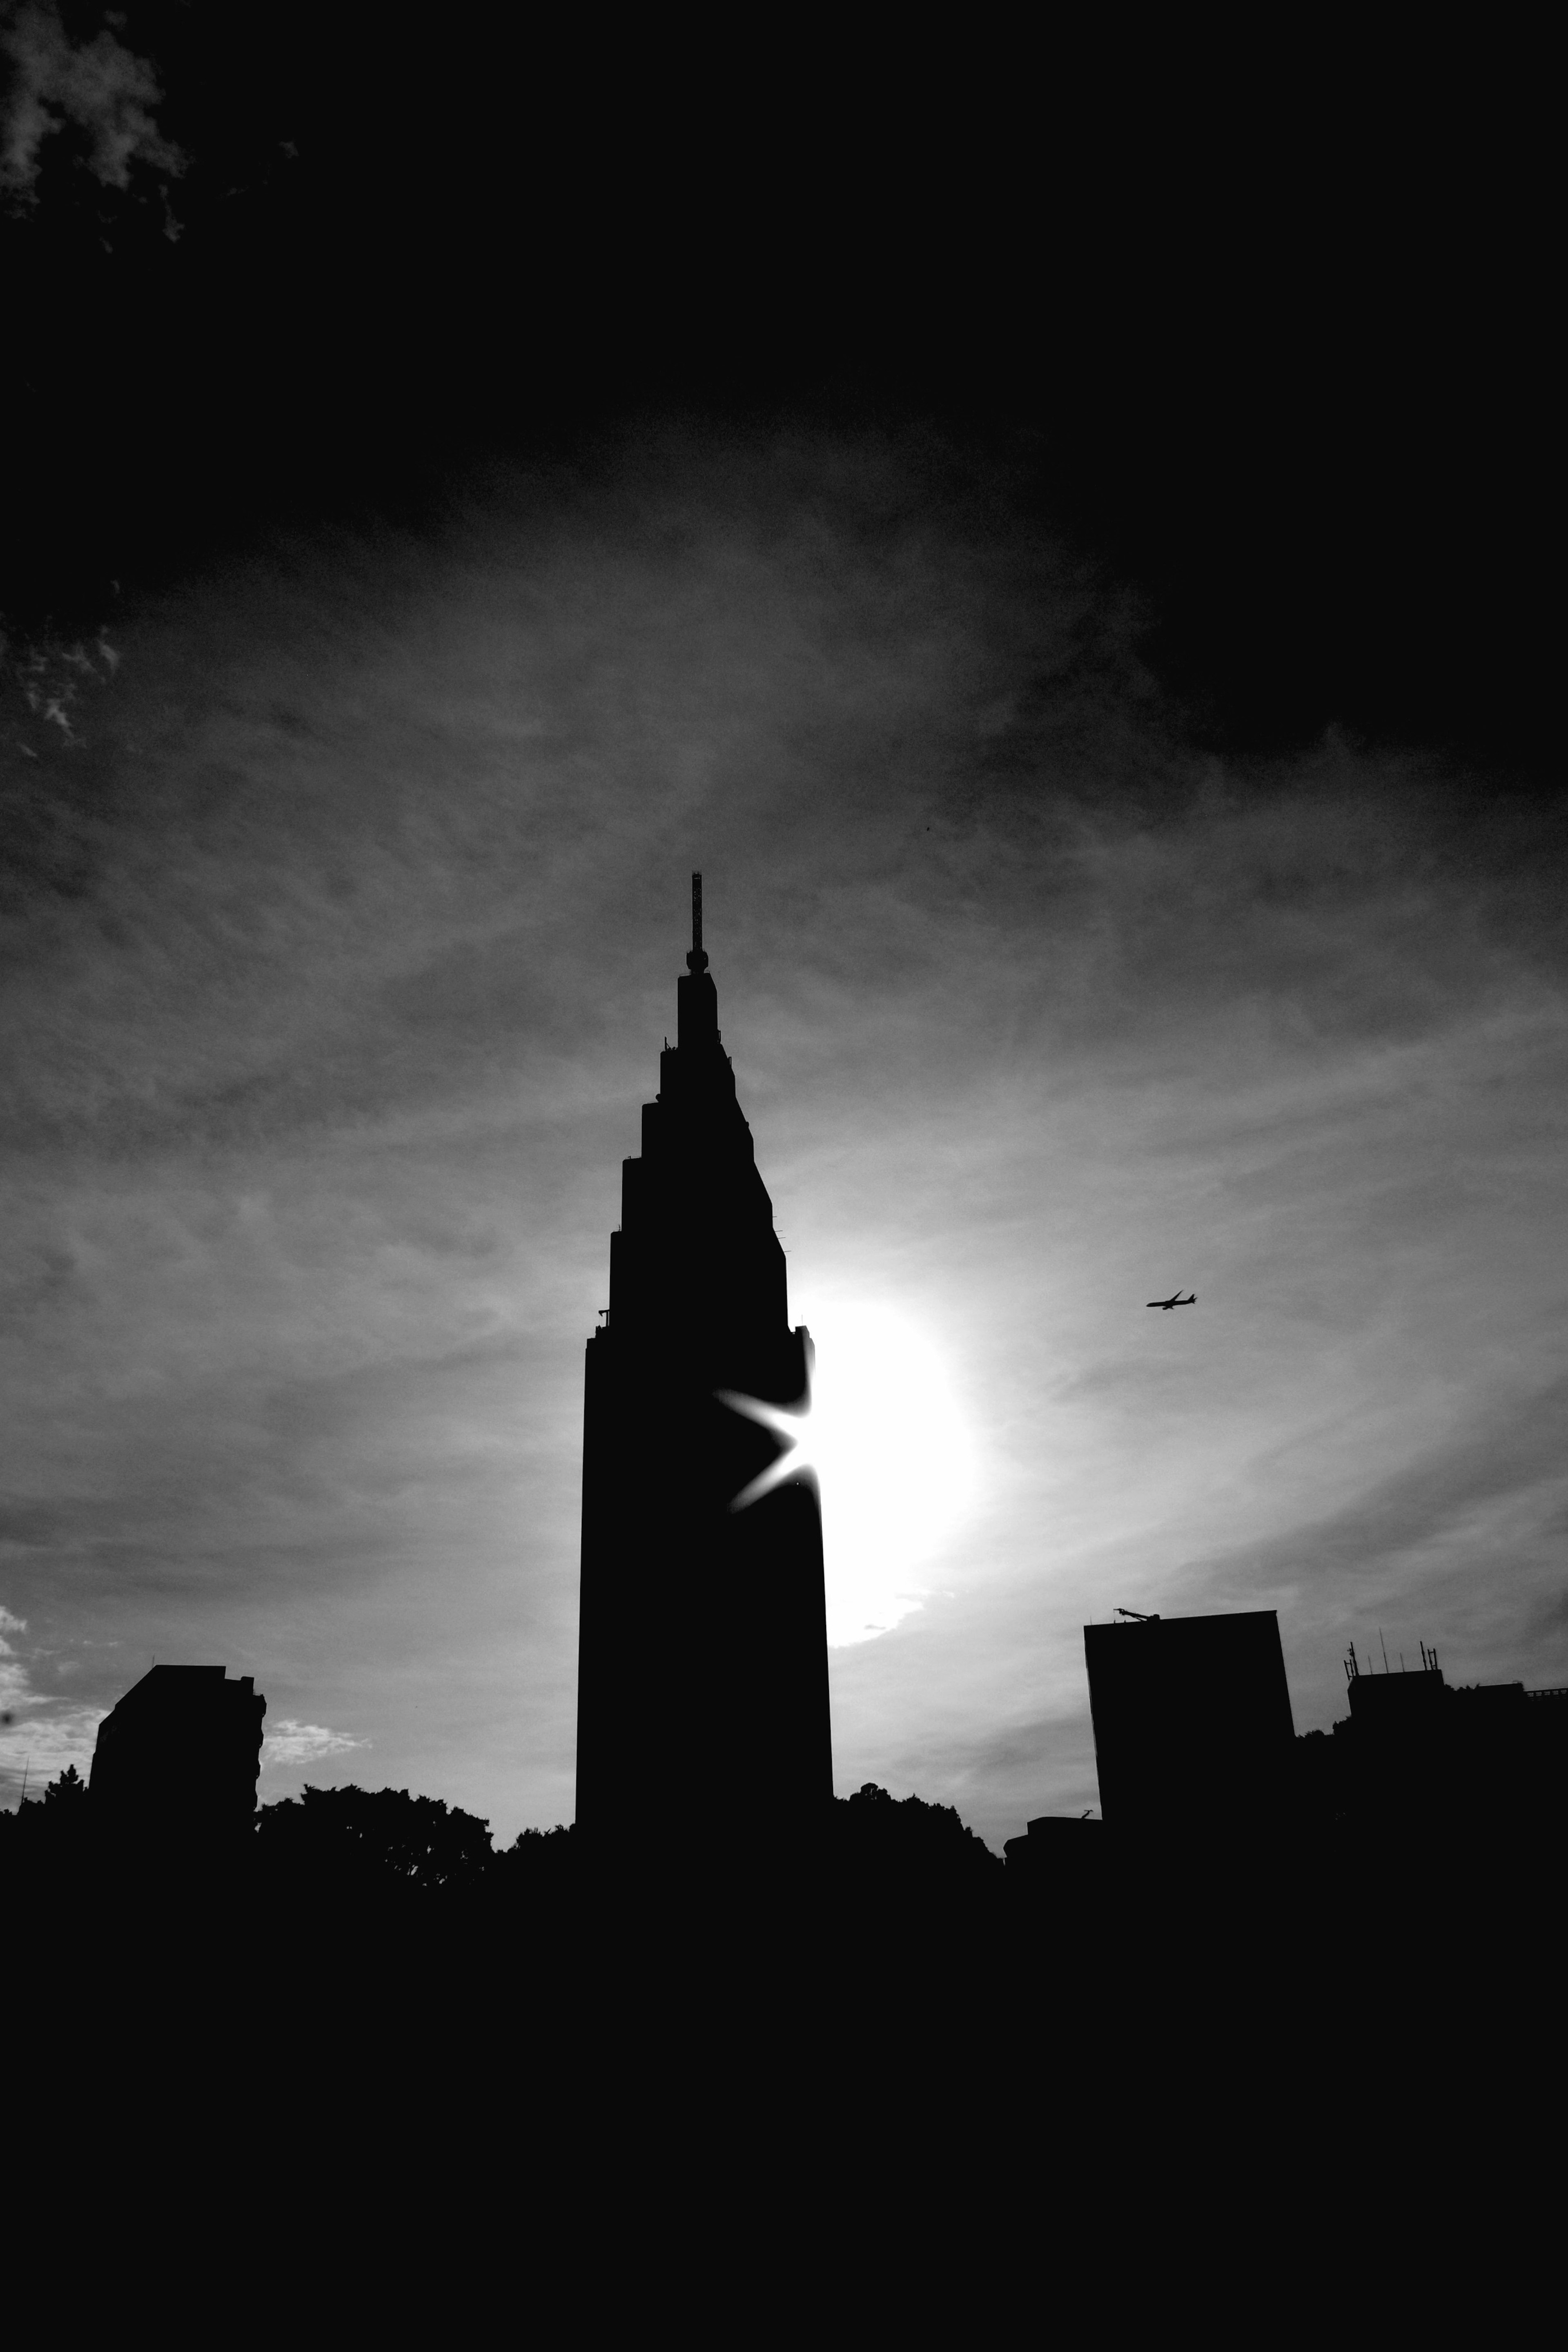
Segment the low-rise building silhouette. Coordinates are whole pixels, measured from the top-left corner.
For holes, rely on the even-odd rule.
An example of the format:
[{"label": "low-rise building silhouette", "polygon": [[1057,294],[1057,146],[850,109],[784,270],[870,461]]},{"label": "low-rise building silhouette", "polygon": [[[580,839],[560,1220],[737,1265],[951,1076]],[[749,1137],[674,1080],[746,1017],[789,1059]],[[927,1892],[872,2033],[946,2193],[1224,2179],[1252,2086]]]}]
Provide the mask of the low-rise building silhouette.
[{"label": "low-rise building silhouette", "polygon": [[1061,1900],[1071,1901],[1098,1893],[1103,1876],[1106,1845],[1103,1823],[1091,1816],[1045,1815],[1029,1820],[1025,1834],[1004,1842],[1004,1854],[1009,1883],[1033,1885]]},{"label": "low-rise building silhouette", "polygon": [[1376,1672],[1364,1667],[1352,1646],[1345,1662],[1350,1715],[1334,1725],[1332,1735],[1312,1734],[1302,1740],[1300,1776],[1304,1808],[1312,1820],[1438,1835],[1457,1829],[1534,1832],[1550,1816],[1560,1820],[1568,1796],[1568,1690],[1528,1690],[1523,1683],[1449,1686],[1434,1652],[1422,1645],[1419,1668]]},{"label": "low-rise building silhouette", "polygon": [[1511,1843],[1558,1836],[1568,1810],[1568,1689],[1528,1690],[1522,1682],[1451,1687],[1433,1651],[1421,1644],[1419,1668],[1375,1671],[1351,1649],[1345,1662],[1349,1714],[1332,1727],[1295,1738],[1276,1612],[1247,1612],[1185,1618],[1141,1617],[1123,1610],[1120,1622],[1083,1629],[1102,1810],[1110,1843],[1079,1834],[1089,1823],[1040,1816],[1005,1847],[1014,1874],[1066,1885],[1132,1832],[1152,1832],[1155,1845],[1187,1846],[1195,1836],[1244,1831],[1255,1852],[1282,1851],[1302,1834],[1378,1832],[1417,1837],[1428,1846],[1458,1833]]},{"label": "low-rise building silhouette", "polygon": [[254,1817],[266,1703],[250,1676],[228,1680],[224,1666],[159,1664],[124,1695],[99,1727],[89,1786],[90,1806],[99,1824],[136,1834],[211,1840],[243,1833]]}]

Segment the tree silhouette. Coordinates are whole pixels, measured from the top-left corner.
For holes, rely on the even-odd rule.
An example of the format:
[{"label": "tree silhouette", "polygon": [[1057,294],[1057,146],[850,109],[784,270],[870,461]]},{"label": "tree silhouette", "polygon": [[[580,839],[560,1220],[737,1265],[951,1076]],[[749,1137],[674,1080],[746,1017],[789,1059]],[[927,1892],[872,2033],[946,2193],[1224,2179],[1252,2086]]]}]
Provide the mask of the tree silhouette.
[{"label": "tree silhouette", "polygon": [[69,1812],[72,1809],[85,1803],[88,1794],[88,1786],[73,1763],[45,1789],[44,1802],[47,1807],[55,1807],[62,1813]]},{"label": "tree silhouette", "polygon": [[1000,1885],[1005,1866],[978,1836],[965,1827],[955,1808],[929,1802],[913,1794],[900,1801],[877,1784],[868,1783],[833,1806],[829,1835],[830,1858],[837,1874],[852,1893],[859,1886],[869,1895],[930,1895],[934,1900],[966,1892],[983,1902]]},{"label": "tree silhouette", "polygon": [[558,1824],[548,1832],[529,1828],[520,1832],[512,1845],[494,1854],[485,1875],[486,1902],[517,1915],[530,1911],[565,1911],[579,1895],[577,1840],[574,1828]]},{"label": "tree silhouette", "polygon": [[492,1855],[488,1823],[437,1800],[391,1790],[367,1791],[351,1786],[334,1789],[306,1788],[299,1800],[285,1800],[260,1810],[256,1831],[263,1864],[276,1877],[308,1881],[350,1893],[411,1891],[421,1895],[478,1883]]}]

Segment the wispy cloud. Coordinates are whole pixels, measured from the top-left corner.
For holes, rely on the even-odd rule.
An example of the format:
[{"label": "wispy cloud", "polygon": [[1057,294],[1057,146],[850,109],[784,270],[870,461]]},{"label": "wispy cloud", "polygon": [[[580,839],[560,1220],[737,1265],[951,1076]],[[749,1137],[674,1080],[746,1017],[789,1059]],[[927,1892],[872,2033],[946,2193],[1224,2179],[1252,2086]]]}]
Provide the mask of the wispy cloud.
[{"label": "wispy cloud", "polygon": [[325,1727],[283,1718],[264,1738],[261,1762],[263,1770],[274,1766],[314,1763],[323,1759],[370,1746],[371,1741],[355,1738]]},{"label": "wispy cloud", "polygon": [[94,1750],[98,1727],[107,1710],[57,1700],[34,1688],[28,1658],[19,1644],[27,1631],[26,1621],[0,1605],[0,1784],[18,1791],[25,1781],[37,1788],[73,1764],[86,1776]]},{"label": "wispy cloud", "polygon": [[[81,746],[85,690],[111,684],[121,655],[102,627],[90,636],[68,640],[46,635],[20,635],[0,625],[0,749],[11,749],[36,763],[47,743]],[[12,784],[5,795],[7,824],[26,867],[37,828],[50,832],[47,798],[49,788],[35,776]]]},{"label": "wispy cloud", "polygon": [[[1193,755],[1141,685],[1131,624],[1056,551],[1013,543],[885,446],[624,450],[592,482],[497,482],[430,533],[293,545],[116,625],[127,659],[77,748],[50,728],[32,764],[50,811],[14,902],[4,986],[10,1090],[0,1365],[9,1433],[7,1593],[64,1645],[89,1633],[254,1674],[285,1729],[353,1721],[392,1776],[506,1823],[561,1818],[570,1804],[581,1346],[601,1305],[618,1178],[672,1013],[686,873],[704,867],[724,1032],[786,1239],[798,1320],[899,1319],[938,1349],[977,1470],[961,1520],[930,1555],[881,1564],[902,1622],[834,1658],[835,1738],[844,1775],[964,1798],[989,1835],[1086,1795],[1081,1624],[1164,1591],[1281,1606],[1291,1662],[1336,1659],[1371,1586],[1334,1560],[1382,1557],[1416,1633],[1527,1678],[1564,1678],[1540,1420],[1562,1369],[1559,1217],[1568,1015],[1555,814],[1481,780],[1330,740],[1309,757],[1239,765]],[[1184,1318],[1143,1309],[1180,1280],[1202,1303]]]}]

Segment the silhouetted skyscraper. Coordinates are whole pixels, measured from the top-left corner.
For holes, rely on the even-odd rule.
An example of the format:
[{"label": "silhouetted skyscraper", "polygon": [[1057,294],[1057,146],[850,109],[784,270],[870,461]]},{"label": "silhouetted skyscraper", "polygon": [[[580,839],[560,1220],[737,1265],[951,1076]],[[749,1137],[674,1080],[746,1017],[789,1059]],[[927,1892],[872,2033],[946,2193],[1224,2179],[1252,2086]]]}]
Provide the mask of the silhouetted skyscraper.
[{"label": "silhouetted skyscraper", "polygon": [[1220,1832],[1238,1821],[1277,1813],[1287,1796],[1294,1733],[1276,1612],[1268,1611],[1138,1621],[1083,1629],[1102,1810],[1106,1824],[1194,1834]]},{"label": "silhouetted skyscraper", "polygon": [[804,1408],[812,1362],[809,1334],[789,1328],[785,1260],[717,1025],[716,996],[701,940],[700,876],[694,878],[694,944],[678,987],[678,1043],[662,1053],[658,1098],[643,1108],[642,1155],[623,1162],[622,1223],[612,1238],[609,1315],[587,1343],[576,1818],[597,1851],[695,1842],[722,1854],[725,1839],[764,1842],[808,1822],[832,1797],[821,1515],[813,1482],[789,1479],[738,1508],[736,1500],[780,1452],[774,1433],[721,1400],[730,1392],[780,1407]]}]

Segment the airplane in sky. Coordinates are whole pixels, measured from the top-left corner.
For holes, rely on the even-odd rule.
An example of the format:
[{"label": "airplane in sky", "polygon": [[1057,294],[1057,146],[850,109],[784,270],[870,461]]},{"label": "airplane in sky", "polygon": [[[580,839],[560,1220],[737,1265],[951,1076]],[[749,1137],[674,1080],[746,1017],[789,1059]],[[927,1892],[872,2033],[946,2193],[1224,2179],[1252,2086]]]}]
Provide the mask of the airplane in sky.
[{"label": "airplane in sky", "polygon": [[1148,1307],[1168,1311],[1176,1307],[1196,1303],[1196,1292],[1186,1297],[1181,1297],[1179,1290],[1168,1299],[1145,1302]]}]

